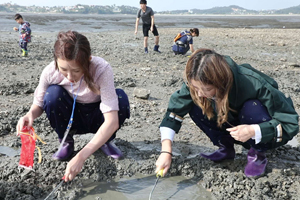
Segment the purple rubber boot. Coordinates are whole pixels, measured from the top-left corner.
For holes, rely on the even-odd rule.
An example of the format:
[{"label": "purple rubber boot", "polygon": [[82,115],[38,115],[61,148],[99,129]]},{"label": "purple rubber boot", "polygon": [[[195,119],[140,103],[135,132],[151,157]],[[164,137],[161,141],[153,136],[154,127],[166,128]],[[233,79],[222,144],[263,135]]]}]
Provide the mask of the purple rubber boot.
[{"label": "purple rubber boot", "polygon": [[[70,158],[74,151],[74,141],[73,136],[69,134],[66,139],[63,145],[63,146],[60,151],[57,151],[57,152],[53,154],[52,158],[55,160],[63,161],[64,160],[68,160],[66,159]],[[62,140],[63,139],[59,139],[60,144]]]},{"label": "purple rubber boot", "polygon": [[206,154],[202,153],[200,155],[205,158],[209,159],[215,162],[219,162],[226,159],[234,159],[235,157],[234,140],[233,138],[229,136],[226,136],[222,138],[221,139],[219,142],[219,149],[216,151],[210,154]]},{"label": "purple rubber boot", "polygon": [[111,157],[115,159],[118,159],[122,157],[123,155],[120,149],[115,145],[113,141],[112,141],[105,143],[101,148],[101,149],[106,155]]},{"label": "purple rubber boot", "polygon": [[248,162],[245,168],[245,170],[244,172],[247,177],[255,177],[264,174],[266,166],[268,162],[268,161],[264,152],[260,152],[252,148],[251,148],[248,153],[247,158]]}]

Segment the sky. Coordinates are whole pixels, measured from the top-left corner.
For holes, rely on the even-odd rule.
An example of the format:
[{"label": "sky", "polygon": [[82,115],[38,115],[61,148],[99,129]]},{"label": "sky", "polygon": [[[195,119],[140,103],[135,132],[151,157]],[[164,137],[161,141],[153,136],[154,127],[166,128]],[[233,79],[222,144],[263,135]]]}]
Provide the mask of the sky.
[{"label": "sky", "polygon": [[[262,10],[281,9],[300,5],[300,0],[148,0],[147,5],[155,11],[182,10],[180,9],[207,9],[215,7],[235,5],[242,7],[246,9],[258,10]],[[6,3],[10,3],[25,6],[33,6],[31,5],[40,6],[73,6],[77,4],[92,5],[111,5],[115,4],[117,6],[126,5],[135,7],[139,7],[139,0],[10,0],[0,0],[0,4]]]}]

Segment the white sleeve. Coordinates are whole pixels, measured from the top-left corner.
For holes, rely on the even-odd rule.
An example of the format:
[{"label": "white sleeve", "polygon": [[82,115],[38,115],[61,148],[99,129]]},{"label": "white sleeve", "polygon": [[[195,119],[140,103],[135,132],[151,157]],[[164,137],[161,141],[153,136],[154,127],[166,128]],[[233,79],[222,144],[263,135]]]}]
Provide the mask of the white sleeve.
[{"label": "white sleeve", "polygon": [[175,135],[175,131],[173,129],[166,127],[160,127],[161,137],[161,141],[166,140],[164,139],[168,139],[172,141],[172,143]]},{"label": "white sleeve", "polygon": [[256,124],[252,124],[254,125],[250,125],[254,128],[255,132],[255,136],[251,138],[254,139],[255,139],[255,144],[257,144],[261,142],[262,136],[260,126]]}]

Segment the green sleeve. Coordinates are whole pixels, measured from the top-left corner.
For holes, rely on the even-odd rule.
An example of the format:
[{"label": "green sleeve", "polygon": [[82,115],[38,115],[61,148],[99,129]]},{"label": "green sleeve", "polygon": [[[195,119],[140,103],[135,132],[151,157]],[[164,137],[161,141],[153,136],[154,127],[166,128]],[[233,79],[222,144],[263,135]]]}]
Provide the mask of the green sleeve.
[{"label": "green sleeve", "polygon": [[173,129],[177,134],[181,128],[182,122],[179,121],[175,119],[170,116],[170,113],[174,113],[182,118],[189,112],[193,104],[193,101],[191,97],[189,89],[185,83],[184,83],[181,88],[181,89],[172,94],[170,98],[168,107],[163,119],[160,125],[160,127],[167,127]]},{"label": "green sleeve", "polygon": [[[295,136],[299,131],[298,119],[298,115],[294,108],[291,98],[286,98],[284,94],[269,84],[266,83],[258,92],[258,99],[266,106],[269,113],[272,118],[270,121],[264,122],[259,124],[260,128],[261,128],[262,138],[261,142],[265,143],[273,141],[273,146],[276,147],[285,144]],[[280,140],[280,135],[278,132],[278,126],[281,126],[282,130],[281,138]]]}]

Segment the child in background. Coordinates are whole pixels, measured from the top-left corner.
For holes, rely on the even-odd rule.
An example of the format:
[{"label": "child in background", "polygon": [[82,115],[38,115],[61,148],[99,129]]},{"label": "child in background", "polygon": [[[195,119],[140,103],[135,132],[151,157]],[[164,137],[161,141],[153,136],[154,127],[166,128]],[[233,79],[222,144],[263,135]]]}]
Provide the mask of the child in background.
[{"label": "child in background", "polygon": [[20,23],[19,28],[16,27],[12,28],[16,31],[19,31],[20,36],[19,45],[21,48],[22,52],[22,56],[27,56],[28,54],[27,47],[27,43],[30,42],[31,42],[31,34],[30,23],[24,21],[22,16],[20,14],[16,14],[15,16],[15,20],[19,25]]}]

